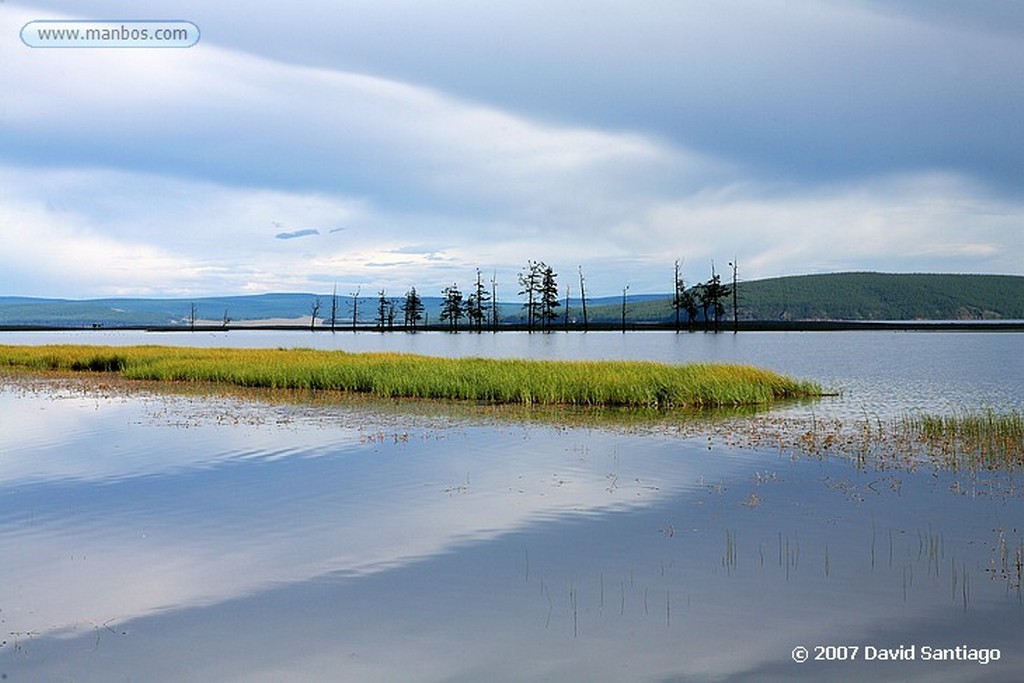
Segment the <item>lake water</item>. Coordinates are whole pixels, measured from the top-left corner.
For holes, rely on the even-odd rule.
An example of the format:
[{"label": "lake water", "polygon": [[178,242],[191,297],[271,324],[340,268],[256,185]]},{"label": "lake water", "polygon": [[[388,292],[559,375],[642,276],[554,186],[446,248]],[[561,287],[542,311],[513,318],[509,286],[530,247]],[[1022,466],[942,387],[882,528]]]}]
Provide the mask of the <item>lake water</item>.
[{"label": "lake water", "polygon": [[[473,335],[231,332],[217,333],[2,333],[0,343],[178,344],[212,346],[296,346],[452,355],[744,362],[819,381],[842,395],[715,423],[680,417],[617,425],[422,403],[314,402],[284,404],[211,395],[168,395],[89,388],[67,381],[0,382],[0,675],[11,681],[356,681],[1021,680],[1024,675],[1024,620],[1019,553],[1024,552],[1024,500],[1018,474],[859,465],[845,457],[746,443],[744,420],[887,420],[910,412],[1024,408],[1024,335],[1016,333],[830,333]],[[798,647],[807,647],[812,661],[793,661]]]}]

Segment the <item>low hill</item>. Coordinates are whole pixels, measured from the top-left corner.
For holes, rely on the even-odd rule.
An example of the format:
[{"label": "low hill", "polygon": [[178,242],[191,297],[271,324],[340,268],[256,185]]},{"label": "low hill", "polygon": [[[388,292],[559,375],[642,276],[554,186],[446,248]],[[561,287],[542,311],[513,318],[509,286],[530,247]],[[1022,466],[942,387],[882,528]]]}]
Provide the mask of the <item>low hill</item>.
[{"label": "low hill", "polygon": [[757,281],[739,289],[744,306],[752,318],[762,319],[931,320],[1024,319],[1024,277],[991,275],[842,273],[829,275],[810,275]]},{"label": "low hill", "polygon": [[[879,321],[884,320],[1024,320],[1024,277],[1000,275],[938,274],[897,274],[855,272],[796,276],[740,282],[738,286],[738,307],[740,320],[788,321],[823,320]],[[638,322],[662,322],[674,319],[670,295],[658,301],[629,302],[628,319]],[[620,304],[592,308],[594,320],[618,320],[622,314]],[[732,315],[732,298],[724,302],[729,320]]]},{"label": "low hill", "polygon": [[[884,320],[1024,320],[1024,277],[1001,275],[926,274],[892,274],[864,272],[795,276],[740,282],[738,289],[739,318],[745,320],[782,321],[827,320],[877,321]],[[306,293],[269,294],[188,299],[126,298],[78,300],[13,297],[0,297],[0,326],[30,326],[103,327],[188,326],[194,305],[197,323],[220,324],[228,317],[232,325],[287,321],[298,323],[309,320],[313,301],[320,296],[319,319],[330,318],[331,296]],[[634,323],[674,321],[670,295],[631,295],[627,301],[627,321]],[[621,320],[621,297],[588,299],[588,320],[594,323],[616,323]],[[377,318],[377,297],[359,297],[359,323],[370,324]],[[501,302],[499,314],[502,322],[521,322],[523,311],[521,301]],[[351,325],[352,298],[338,297],[338,325]],[[438,323],[441,302],[439,297],[423,297],[428,322]],[[569,301],[571,319],[581,320],[581,304],[578,299]],[[724,302],[729,320],[732,314],[732,298]],[[401,321],[401,310],[396,310],[396,323]]]},{"label": "low hill", "polygon": [[50,325],[88,327],[94,325],[109,327],[185,325],[189,323],[194,304],[197,321],[223,321],[225,315],[233,321],[268,319],[293,319],[306,314],[315,295],[299,294],[265,294],[261,295],[215,297],[188,299],[140,298],[120,298],[77,300],[12,297],[0,297],[0,325]]}]

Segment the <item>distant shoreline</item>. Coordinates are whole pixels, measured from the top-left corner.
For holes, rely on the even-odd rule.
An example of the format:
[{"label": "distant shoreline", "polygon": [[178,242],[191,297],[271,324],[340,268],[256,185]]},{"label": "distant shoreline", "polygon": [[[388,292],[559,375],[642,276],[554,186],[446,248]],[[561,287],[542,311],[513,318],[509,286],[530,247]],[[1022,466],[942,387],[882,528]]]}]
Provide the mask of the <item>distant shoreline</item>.
[{"label": "distant shoreline", "polygon": [[[1024,320],[906,321],[848,321],[844,320],[800,321],[739,321],[734,330],[738,332],[886,331],[1024,332]],[[282,323],[264,324],[254,321],[253,323],[196,325],[193,329],[186,325],[89,326],[49,325],[0,325],[0,332],[98,332],[121,331],[165,332],[272,331],[311,332],[310,324]],[[619,332],[676,331],[674,323],[627,323],[624,329],[620,323],[590,323],[585,331],[602,332]],[[335,326],[335,333],[369,332],[374,333],[403,332],[451,332],[447,325],[418,326],[414,329],[399,325],[383,329],[371,324],[357,326],[354,330],[350,324]],[[581,323],[559,323],[550,325],[548,332],[585,332]],[[501,324],[496,331],[485,327],[481,333],[510,332],[528,332],[526,324]],[[679,328],[679,333],[716,333],[715,328],[696,324],[689,329],[685,324]],[[729,321],[720,323],[717,333],[734,333],[733,323]],[[332,332],[330,326],[321,324],[315,327],[315,333]],[[458,333],[475,333],[474,329],[459,327]],[[540,334],[544,331],[536,328],[534,332]]]}]

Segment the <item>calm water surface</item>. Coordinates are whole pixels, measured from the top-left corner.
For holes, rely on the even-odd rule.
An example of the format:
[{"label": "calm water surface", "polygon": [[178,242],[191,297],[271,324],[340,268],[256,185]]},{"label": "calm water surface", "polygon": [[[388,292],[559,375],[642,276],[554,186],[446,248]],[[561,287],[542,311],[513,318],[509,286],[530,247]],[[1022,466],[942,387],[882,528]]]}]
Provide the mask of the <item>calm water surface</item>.
[{"label": "calm water surface", "polygon": [[831,332],[754,332],[726,334],[654,332],[623,334],[614,332],[533,334],[508,332],[496,334],[396,333],[345,333],[258,331],[150,333],[127,331],[86,331],[78,332],[0,333],[0,344],[37,344],[60,343],[123,345],[144,344],[221,347],[295,347],[365,351],[391,351],[443,356],[520,357],[555,359],[639,359],[674,363],[697,362],[733,362],[757,365],[800,378],[812,379],[844,394],[842,401],[819,401],[816,411],[878,416],[925,410],[936,412],[963,410],[965,406],[1005,409],[1021,405],[1021,388],[1024,383],[1024,333],[904,332],[883,331]]},{"label": "calm water surface", "polygon": [[[840,456],[821,458],[774,448],[741,447],[723,431],[671,420],[625,427],[571,425],[435,406],[371,403],[278,405],[234,398],[97,391],[66,383],[0,381],[0,674],[12,681],[264,681],[295,680],[363,681],[1014,680],[1024,677],[1024,608],[1017,555],[1024,547],[1024,499],[1018,474],[860,468]],[[842,390],[842,397],[773,410],[780,416],[888,417],[916,410],[954,411],[979,406],[1021,408],[1022,334],[868,333],[469,335],[230,333],[222,334],[84,333],[80,335],[1,335],[0,343],[140,343],[386,349],[432,354],[750,362]],[[793,648],[851,644],[860,648],[854,661],[792,661]],[[957,648],[999,649],[999,661],[925,661],[923,647]],[[912,661],[865,660],[870,648],[914,652]]]}]

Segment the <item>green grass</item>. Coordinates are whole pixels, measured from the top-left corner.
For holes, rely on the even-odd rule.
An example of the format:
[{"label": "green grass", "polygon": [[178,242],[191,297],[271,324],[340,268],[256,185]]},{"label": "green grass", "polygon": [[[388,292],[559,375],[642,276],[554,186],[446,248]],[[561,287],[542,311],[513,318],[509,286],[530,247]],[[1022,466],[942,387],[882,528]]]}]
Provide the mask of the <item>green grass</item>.
[{"label": "green grass", "polygon": [[392,353],[354,353],[300,349],[218,349],[150,346],[112,347],[63,345],[55,346],[0,346],[0,368],[40,372],[80,372],[113,374],[128,379],[180,382],[214,382],[246,387],[354,392],[390,397],[463,400],[502,404],[705,408],[765,404],[779,399],[821,396],[823,390],[815,383],[793,380],[763,369],[743,365],[709,364],[674,365],[635,361],[553,361],[469,358],[444,358]]},{"label": "green grass", "polygon": [[1024,465],[1024,412],[1012,411],[999,413],[990,409],[983,411],[972,411],[949,415],[932,415],[926,414],[910,416],[901,419],[898,426],[911,434],[916,441],[924,446],[933,457],[944,461],[952,467],[973,469],[978,468],[993,469],[999,467]]},{"label": "green grass", "polygon": [[[881,470],[913,470],[924,465],[939,470],[970,473],[972,483],[985,472],[1011,475],[1024,467],[1024,410],[1011,408],[1000,411],[989,409],[967,409],[951,414],[913,413],[885,420],[868,418],[846,422],[835,418],[797,417],[766,415],[754,419],[729,422],[720,427],[733,443],[755,447],[769,446],[802,453],[817,458],[840,456],[848,458],[859,467]],[[1020,487],[1012,476],[1000,483],[991,479],[989,483],[1010,486],[1014,491]]]}]

